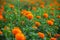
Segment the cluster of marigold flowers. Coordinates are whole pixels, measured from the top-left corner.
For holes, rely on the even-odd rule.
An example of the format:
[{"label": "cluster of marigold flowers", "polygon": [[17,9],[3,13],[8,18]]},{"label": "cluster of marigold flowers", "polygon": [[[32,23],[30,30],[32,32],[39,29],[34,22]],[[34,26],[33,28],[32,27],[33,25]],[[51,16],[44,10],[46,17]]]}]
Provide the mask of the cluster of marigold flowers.
[{"label": "cluster of marigold flowers", "polygon": [[16,39],[17,40],[26,40],[26,38],[22,32],[18,27],[14,27],[14,29],[12,29],[12,32]]},{"label": "cluster of marigold flowers", "polygon": [[[14,35],[16,40],[26,40],[26,37],[25,36],[19,28],[20,27],[15,27],[13,28],[11,33]],[[6,26],[5,25],[4,30],[10,29]],[[3,33],[0,29],[0,35],[4,34]]]},{"label": "cluster of marigold flowers", "polygon": [[28,18],[29,20],[33,19],[33,15],[30,11],[24,10],[22,10],[21,14]]}]

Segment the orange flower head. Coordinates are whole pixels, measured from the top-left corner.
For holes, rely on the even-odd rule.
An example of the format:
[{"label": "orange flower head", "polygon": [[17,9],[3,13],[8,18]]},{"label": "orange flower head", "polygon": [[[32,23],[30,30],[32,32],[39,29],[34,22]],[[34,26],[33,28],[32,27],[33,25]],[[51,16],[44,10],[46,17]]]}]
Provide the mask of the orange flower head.
[{"label": "orange flower head", "polygon": [[0,36],[2,33],[2,31],[0,31]]},{"label": "orange flower head", "polygon": [[53,6],[52,2],[51,4],[50,2],[50,6]]},{"label": "orange flower head", "polygon": [[29,20],[33,19],[33,15],[32,14],[28,14],[27,17]]},{"label": "orange flower head", "polygon": [[44,33],[38,32],[38,34],[40,38],[44,38],[45,34],[44,36]]},{"label": "orange flower head", "polygon": [[44,5],[40,5],[41,8],[44,8]]},{"label": "orange flower head", "polygon": [[25,14],[25,16],[30,15],[28,14],[33,14],[29,11],[28,10]]},{"label": "orange flower head", "polygon": [[22,13],[24,16],[28,16],[26,15],[31,14],[31,12],[26,10],[22,10],[21,14]]},{"label": "orange flower head", "polygon": [[54,10],[54,8],[51,8],[51,10]]},{"label": "orange flower head", "polygon": [[17,33],[15,36],[16,40],[26,40],[25,36],[23,34]]},{"label": "orange flower head", "polygon": [[37,27],[36,26],[32,26],[32,28],[37,29]]},{"label": "orange flower head", "polygon": [[14,28],[13,30],[12,28],[12,32],[15,36],[17,33],[22,33],[20,29],[18,28]]},{"label": "orange flower head", "polygon": [[2,14],[1,16],[0,14],[0,20],[4,19],[3,18]]},{"label": "orange flower head", "polygon": [[54,16],[54,13],[51,13],[52,16]]},{"label": "orange flower head", "polygon": [[35,22],[35,24],[37,27],[41,25],[40,22]]},{"label": "orange flower head", "polygon": [[35,4],[35,2],[33,1],[31,1],[31,4]]},{"label": "orange flower head", "polygon": [[60,10],[60,8],[57,8],[57,10]]},{"label": "orange flower head", "polygon": [[48,19],[47,24],[52,25],[54,24],[53,21],[49,20]]},{"label": "orange flower head", "polygon": [[56,38],[52,38],[49,40],[58,40]]},{"label": "orange flower head", "polygon": [[21,14],[25,15],[24,14],[28,11],[25,10],[22,10]]},{"label": "orange flower head", "polygon": [[60,18],[60,15],[57,15],[57,18]]},{"label": "orange flower head", "polygon": [[2,12],[0,8],[0,15],[2,15]]},{"label": "orange flower head", "polygon": [[48,18],[48,14],[46,13],[43,14],[44,18]]},{"label": "orange flower head", "polygon": [[33,7],[32,10],[36,11],[36,7]]},{"label": "orange flower head", "polygon": [[5,5],[6,4],[6,0],[3,4]]},{"label": "orange flower head", "polygon": [[40,16],[36,16],[37,20],[38,19],[42,18]]},{"label": "orange flower head", "polygon": [[14,5],[12,4],[9,5],[10,8],[14,8]]},{"label": "orange flower head", "polygon": [[56,38],[60,37],[60,34],[55,34],[54,37]]}]

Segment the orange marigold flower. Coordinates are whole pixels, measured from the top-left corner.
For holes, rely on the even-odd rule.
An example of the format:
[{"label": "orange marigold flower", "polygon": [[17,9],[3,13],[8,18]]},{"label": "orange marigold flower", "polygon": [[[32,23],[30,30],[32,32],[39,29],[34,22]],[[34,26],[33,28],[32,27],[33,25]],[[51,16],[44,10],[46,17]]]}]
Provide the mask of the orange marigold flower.
[{"label": "orange marigold flower", "polygon": [[0,14],[0,20],[4,19],[3,18],[2,14],[1,16]]},{"label": "orange marigold flower", "polygon": [[54,16],[54,13],[51,13],[52,16]]},{"label": "orange marigold flower", "polygon": [[57,39],[53,37],[51,38],[49,39],[51,40],[57,40]]},{"label": "orange marigold flower", "polygon": [[51,8],[51,10],[54,10],[54,8]]},{"label": "orange marigold flower", "polygon": [[57,10],[60,10],[60,8],[57,8]]},{"label": "orange marigold flower", "polygon": [[37,29],[37,27],[35,26],[31,26],[35,29]]},{"label": "orange marigold flower", "polygon": [[44,5],[40,5],[41,8],[44,8]]},{"label": "orange marigold flower", "polygon": [[46,13],[43,14],[44,18],[48,18],[48,14]]},{"label": "orange marigold flower", "polygon": [[55,34],[54,37],[56,38],[60,37],[60,34]]},{"label": "orange marigold flower", "polygon": [[43,34],[45,33],[39,32],[38,33],[38,34],[40,38],[44,38],[45,35]]},{"label": "orange marigold flower", "polygon": [[52,2],[51,4],[50,2],[50,6],[53,6]]},{"label": "orange marigold flower", "polygon": [[33,15],[32,14],[28,14],[26,17],[30,20],[33,19]]},{"label": "orange marigold flower", "polygon": [[14,8],[14,5],[12,4],[9,5],[10,8]]},{"label": "orange marigold flower", "polygon": [[41,25],[40,22],[35,22],[36,27],[37,26],[40,26]]},{"label": "orange marigold flower", "polygon": [[30,15],[28,14],[33,14],[29,11],[28,10],[25,14],[25,16]]},{"label": "orange marigold flower", "polygon": [[42,17],[40,16],[35,16],[39,19]]},{"label": "orange marigold flower", "polygon": [[22,12],[22,15],[27,16],[29,14],[33,14],[31,12],[26,10],[22,10],[21,14]]},{"label": "orange marigold flower", "polygon": [[35,2],[33,1],[31,1],[31,4],[35,4]]},{"label": "orange marigold flower", "polygon": [[45,3],[41,1],[40,4],[42,5],[46,4]]},{"label": "orange marigold flower", "polygon": [[60,18],[60,15],[57,15],[57,18]]},{"label": "orange marigold flower", "polygon": [[36,7],[32,7],[32,10],[36,11]]},{"label": "orange marigold flower", "polygon": [[17,33],[15,36],[16,40],[26,40],[25,36],[23,34]]},{"label": "orange marigold flower", "polygon": [[30,11],[22,10],[22,12],[20,12],[30,20],[34,17],[33,16],[31,12]]},{"label": "orange marigold flower", "polygon": [[2,15],[2,12],[0,8],[0,15]]},{"label": "orange marigold flower", "polygon": [[48,19],[47,24],[52,25],[54,24],[53,21],[49,20]]},{"label": "orange marigold flower", "polygon": [[13,29],[12,28],[12,32],[15,36],[17,33],[22,33],[20,29],[16,27]]},{"label": "orange marigold flower", "polygon": [[59,3],[56,1],[53,3],[57,6],[59,6]]},{"label": "orange marigold flower", "polygon": [[26,14],[24,13],[28,12],[26,10],[22,10],[21,14],[24,15]]},{"label": "orange marigold flower", "polygon": [[2,31],[0,31],[0,36],[2,33]]},{"label": "orange marigold flower", "polygon": [[4,6],[2,5],[0,9],[0,12],[3,12],[4,10]]},{"label": "orange marigold flower", "polygon": [[5,6],[6,2],[5,0],[3,4],[4,4]]}]

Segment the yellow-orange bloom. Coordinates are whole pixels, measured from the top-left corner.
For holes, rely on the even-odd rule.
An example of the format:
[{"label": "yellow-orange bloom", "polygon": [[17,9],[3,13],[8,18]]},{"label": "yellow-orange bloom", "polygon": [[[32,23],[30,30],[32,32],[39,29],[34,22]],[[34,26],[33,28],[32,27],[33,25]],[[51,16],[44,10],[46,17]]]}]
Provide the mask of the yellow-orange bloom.
[{"label": "yellow-orange bloom", "polygon": [[48,19],[47,24],[52,25],[54,24],[54,22],[50,20],[49,21]]},{"label": "yellow-orange bloom", "polygon": [[26,10],[22,10],[21,14],[22,12],[22,15],[27,16],[29,14],[33,14],[31,12]]},{"label": "yellow-orange bloom", "polygon": [[42,17],[40,16],[36,16],[36,18],[40,19]]},{"label": "yellow-orange bloom", "polygon": [[26,38],[25,38],[24,34],[17,33],[15,36],[16,40],[26,40]]},{"label": "yellow-orange bloom", "polygon": [[52,16],[54,16],[54,13],[51,13]]},{"label": "yellow-orange bloom", "polygon": [[35,24],[37,27],[41,25],[40,22],[35,22]]},{"label": "yellow-orange bloom", "polygon": [[33,16],[31,12],[30,11],[22,10],[22,12],[20,12],[30,20],[33,19]]},{"label": "yellow-orange bloom", "polygon": [[40,5],[41,8],[44,8],[44,5]]},{"label": "yellow-orange bloom", "polygon": [[37,27],[36,26],[32,26],[32,28],[37,29]]},{"label": "yellow-orange bloom", "polygon": [[57,39],[53,37],[51,38],[49,39],[51,40],[57,40]]},{"label": "yellow-orange bloom", "polygon": [[33,19],[33,15],[32,14],[28,14],[26,17],[30,20]]},{"label": "yellow-orange bloom", "polygon": [[20,29],[18,28],[14,28],[13,30],[12,28],[12,32],[15,36],[17,33],[22,33]]},{"label": "yellow-orange bloom", "polygon": [[57,10],[60,10],[60,8],[57,8]]},{"label": "yellow-orange bloom", "polygon": [[0,14],[0,20],[4,19],[3,18],[2,14],[1,16]]},{"label": "yellow-orange bloom", "polygon": [[36,7],[32,7],[32,10],[36,11]]},{"label": "yellow-orange bloom", "polygon": [[14,5],[12,4],[9,5],[10,8],[14,8]]},{"label": "yellow-orange bloom", "polygon": [[43,34],[45,33],[39,32],[38,33],[38,34],[40,38],[44,38],[45,35]]},{"label": "yellow-orange bloom", "polygon": [[57,18],[60,18],[60,15],[57,15]]},{"label": "yellow-orange bloom", "polygon": [[55,34],[54,37],[56,38],[60,37],[60,34]]},{"label": "yellow-orange bloom", "polygon": [[2,31],[0,31],[0,36],[2,33]]},{"label": "yellow-orange bloom", "polygon": [[51,10],[54,10],[54,8],[51,8]]},{"label": "yellow-orange bloom", "polygon": [[44,18],[48,18],[48,14],[46,13],[43,14]]},{"label": "yellow-orange bloom", "polygon": [[50,2],[50,6],[53,6],[52,2],[51,4]]}]

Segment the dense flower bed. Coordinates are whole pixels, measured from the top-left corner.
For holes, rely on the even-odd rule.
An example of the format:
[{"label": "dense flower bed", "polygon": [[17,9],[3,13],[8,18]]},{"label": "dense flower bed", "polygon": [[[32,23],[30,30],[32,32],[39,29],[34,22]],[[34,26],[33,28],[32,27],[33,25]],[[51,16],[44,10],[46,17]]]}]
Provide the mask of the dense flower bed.
[{"label": "dense flower bed", "polygon": [[60,5],[59,3],[60,1],[58,0],[1,0],[0,3],[0,40],[60,40],[60,7],[59,9]]}]

